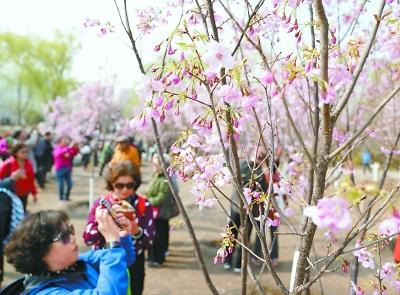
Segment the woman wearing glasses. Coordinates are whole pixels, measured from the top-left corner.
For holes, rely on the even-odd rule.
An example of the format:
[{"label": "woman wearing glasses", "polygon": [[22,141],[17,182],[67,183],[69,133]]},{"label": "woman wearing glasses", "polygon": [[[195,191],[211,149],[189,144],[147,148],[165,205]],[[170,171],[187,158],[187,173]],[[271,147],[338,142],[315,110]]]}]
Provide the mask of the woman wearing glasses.
[{"label": "woman wearing glasses", "polygon": [[146,249],[148,249],[155,236],[155,227],[151,205],[147,199],[137,194],[136,190],[139,186],[141,182],[140,175],[130,161],[122,161],[110,165],[106,175],[106,180],[108,193],[103,196],[96,201],[90,211],[86,228],[83,234],[85,243],[92,246],[96,249],[100,249],[103,247],[105,240],[101,233],[99,232],[97,223],[95,219],[95,212],[104,198],[111,204],[120,204],[127,201],[134,210],[134,216],[131,216],[132,222],[132,235],[136,251],[136,261],[129,269],[132,295],[139,295],[143,293],[145,272],[145,258],[144,254]]},{"label": "woman wearing glasses", "polygon": [[37,191],[35,183],[35,177],[33,167],[28,157],[28,146],[22,143],[17,143],[12,149],[12,157],[11,157],[1,164],[0,171],[0,179],[4,179],[11,176],[12,173],[19,170],[22,176],[17,180],[15,184],[16,194],[21,200],[25,211],[27,206],[28,198],[29,194],[32,194],[35,202],[37,201]]},{"label": "woman wearing glasses", "polygon": [[128,275],[125,268],[134,262],[134,249],[130,235],[131,224],[123,214],[117,214],[117,218],[122,227],[118,227],[106,210],[100,208],[95,212],[99,230],[105,238],[107,248],[99,251],[90,251],[79,255],[73,226],[69,224],[69,218],[64,212],[51,210],[38,212],[30,215],[25,219],[13,235],[11,240],[5,249],[8,262],[14,265],[17,271],[27,274],[24,282],[25,290],[24,294],[34,295],[57,294],[98,294],[117,295],[126,294],[128,290]]}]

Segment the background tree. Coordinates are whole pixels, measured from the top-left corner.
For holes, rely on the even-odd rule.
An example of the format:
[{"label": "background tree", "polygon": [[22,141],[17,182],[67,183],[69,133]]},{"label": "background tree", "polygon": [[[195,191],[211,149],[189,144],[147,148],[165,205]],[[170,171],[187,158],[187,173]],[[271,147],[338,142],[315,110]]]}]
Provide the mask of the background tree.
[{"label": "background tree", "polygon": [[[8,32],[0,34],[0,76],[4,79],[3,87],[6,91],[8,100],[15,98],[14,108],[16,109],[19,124],[21,124],[25,113],[29,109],[37,113],[43,103],[54,99],[58,96],[64,96],[77,85],[77,81],[71,76],[71,68],[74,55],[79,47],[73,35],[63,34],[57,31],[53,40],[47,40],[36,37],[19,35]],[[17,93],[12,96],[12,92]],[[16,91],[9,91],[13,89]]]}]

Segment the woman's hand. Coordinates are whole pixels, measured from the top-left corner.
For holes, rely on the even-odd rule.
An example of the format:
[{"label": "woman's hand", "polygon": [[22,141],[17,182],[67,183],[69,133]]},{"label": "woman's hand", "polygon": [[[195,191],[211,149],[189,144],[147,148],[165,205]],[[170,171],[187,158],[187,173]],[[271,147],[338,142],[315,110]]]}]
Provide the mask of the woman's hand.
[{"label": "woman's hand", "polygon": [[124,212],[124,208],[119,204],[114,203],[112,207],[117,213],[117,214],[116,218],[123,228],[120,232],[120,237],[125,236],[129,234],[137,235],[140,231],[138,224],[135,222],[136,218],[135,214],[133,212],[132,217],[132,219],[126,217],[123,212]]},{"label": "woman's hand", "polygon": [[98,229],[100,233],[104,236],[106,242],[120,241],[120,229],[118,226],[109,214],[107,210],[97,206],[96,211],[96,220],[98,223]]},{"label": "woman's hand", "polygon": [[21,178],[26,178],[25,172],[24,169],[20,169],[22,168],[18,169],[11,173],[10,178],[14,180],[15,181],[16,181]]}]

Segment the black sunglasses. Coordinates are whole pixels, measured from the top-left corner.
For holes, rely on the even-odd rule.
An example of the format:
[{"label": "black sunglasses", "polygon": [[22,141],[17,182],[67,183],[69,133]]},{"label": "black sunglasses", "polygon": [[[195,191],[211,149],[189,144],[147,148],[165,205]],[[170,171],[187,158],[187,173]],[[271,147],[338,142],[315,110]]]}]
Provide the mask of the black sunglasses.
[{"label": "black sunglasses", "polygon": [[130,182],[128,183],[116,183],[113,185],[115,189],[120,190],[124,189],[125,188],[130,189],[128,190],[133,189],[134,189],[135,185],[134,182]]},{"label": "black sunglasses", "polygon": [[52,241],[52,242],[56,242],[60,241],[64,243],[65,245],[69,244],[70,240],[70,235],[75,235],[75,230],[73,225],[71,224],[72,225],[68,225],[67,228],[60,232]]}]

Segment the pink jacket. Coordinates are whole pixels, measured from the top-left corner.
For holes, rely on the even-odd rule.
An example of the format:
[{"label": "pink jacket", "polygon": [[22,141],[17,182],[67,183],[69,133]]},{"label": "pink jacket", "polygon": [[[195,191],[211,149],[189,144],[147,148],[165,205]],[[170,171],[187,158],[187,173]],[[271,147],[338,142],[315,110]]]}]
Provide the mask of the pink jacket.
[{"label": "pink jacket", "polygon": [[74,147],[64,146],[58,145],[54,147],[53,153],[54,165],[56,170],[59,170],[63,168],[72,168],[72,161],[74,157],[78,154],[79,150],[78,148]]}]

